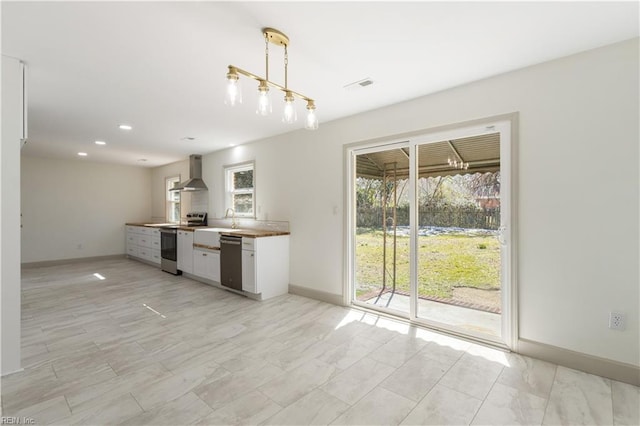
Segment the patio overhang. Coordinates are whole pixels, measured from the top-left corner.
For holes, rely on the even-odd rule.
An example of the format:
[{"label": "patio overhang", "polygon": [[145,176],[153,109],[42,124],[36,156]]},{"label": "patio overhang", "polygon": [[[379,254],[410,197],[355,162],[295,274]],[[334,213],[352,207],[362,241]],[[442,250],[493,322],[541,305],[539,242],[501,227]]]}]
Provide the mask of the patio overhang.
[{"label": "patio overhang", "polygon": [[[500,170],[500,141],[499,132],[476,136],[419,145],[418,150],[418,171],[419,177],[430,177],[495,172]],[[356,156],[356,177],[375,179],[383,179],[386,170],[387,176],[395,171],[396,179],[407,179],[409,175],[409,153],[408,148],[398,148],[366,154]],[[467,164],[467,168],[463,169],[450,165],[450,161]]]}]

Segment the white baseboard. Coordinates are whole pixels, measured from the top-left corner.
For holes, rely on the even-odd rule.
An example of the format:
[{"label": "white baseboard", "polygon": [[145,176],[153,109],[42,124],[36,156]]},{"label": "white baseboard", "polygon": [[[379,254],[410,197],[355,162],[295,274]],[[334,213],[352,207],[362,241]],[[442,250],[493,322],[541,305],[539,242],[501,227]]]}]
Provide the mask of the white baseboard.
[{"label": "white baseboard", "polygon": [[330,303],[335,305],[344,306],[343,299],[342,295],[329,293],[304,287],[289,284],[289,293],[325,302]]},{"label": "white baseboard", "polygon": [[76,258],[64,259],[48,261],[31,262],[27,263],[22,263],[21,266],[24,269],[43,267],[52,266],[62,265],[71,263],[86,262],[114,259],[121,259],[127,256],[124,254],[118,254],[112,255],[90,257]]},{"label": "white baseboard", "polygon": [[524,339],[518,340],[518,351],[520,354],[547,361],[570,368],[631,384],[636,386],[640,386],[640,367],[633,365],[581,353],[558,347]]},{"label": "white baseboard", "polygon": [[5,377],[22,372],[23,370],[24,372],[24,368],[20,368],[20,369],[10,372],[2,374],[0,377]]}]

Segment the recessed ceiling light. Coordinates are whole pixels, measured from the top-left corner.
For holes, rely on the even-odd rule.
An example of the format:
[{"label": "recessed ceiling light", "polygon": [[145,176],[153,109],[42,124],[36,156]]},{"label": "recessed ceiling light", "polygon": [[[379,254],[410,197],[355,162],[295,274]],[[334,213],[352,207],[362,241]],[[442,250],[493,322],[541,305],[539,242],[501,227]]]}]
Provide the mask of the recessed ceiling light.
[{"label": "recessed ceiling light", "polygon": [[132,130],[132,126],[124,124],[119,125],[119,127],[121,130]]},{"label": "recessed ceiling light", "polygon": [[230,143],[229,146],[232,147],[236,146],[236,144]]},{"label": "recessed ceiling light", "polygon": [[106,142],[104,141],[100,141],[99,140],[95,141],[95,144],[98,145],[106,145]]},{"label": "recessed ceiling light", "polygon": [[84,156],[82,157],[89,155],[85,152],[78,152],[77,155],[80,156]]}]

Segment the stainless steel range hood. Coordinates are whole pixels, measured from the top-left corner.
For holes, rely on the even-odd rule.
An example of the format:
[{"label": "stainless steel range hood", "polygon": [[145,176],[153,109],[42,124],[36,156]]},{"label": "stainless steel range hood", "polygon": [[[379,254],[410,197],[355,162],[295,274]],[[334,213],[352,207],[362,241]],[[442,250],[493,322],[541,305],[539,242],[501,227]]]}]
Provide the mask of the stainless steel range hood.
[{"label": "stainless steel range hood", "polygon": [[170,190],[172,191],[203,191],[208,189],[206,185],[202,179],[202,155],[193,155],[189,156],[189,179],[185,181],[181,182],[175,187]]}]

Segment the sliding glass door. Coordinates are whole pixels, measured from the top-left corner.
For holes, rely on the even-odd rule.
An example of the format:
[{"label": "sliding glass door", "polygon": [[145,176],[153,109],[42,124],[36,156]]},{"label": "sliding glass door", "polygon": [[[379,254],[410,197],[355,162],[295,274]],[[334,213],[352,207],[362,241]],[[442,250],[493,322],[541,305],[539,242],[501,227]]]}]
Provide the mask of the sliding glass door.
[{"label": "sliding glass door", "polygon": [[472,332],[496,338],[501,338],[501,256],[502,246],[498,239],[501,221],[500,184],[500,134],[496,132],[467,137],[419,144],[416,149],[418,166],[417,175],[417,318],[445,324],[465,332]]},{"label": "sliding glass door", "polygon": [[360,150],[355,157],[355,170],[356,176],[354,181],[355,201],[355,277],[354,300],[362,304],[387,310],[408,317],[410,310],[410,270],[409,255],[410,251],[409,220],[409,153],[408,144],[400,143],[389,147],[381,147],[370,150]]},{"label": "sliding glass door", "polygon": [[510,272],[510,121],[503,121],[484,125],[415,136],[400,142],[352,148],[347,152],[350,181],[349,220],[350,296],[354,305],[387,312],[430,327],[510,346],[513,338],[512,287]]}]

